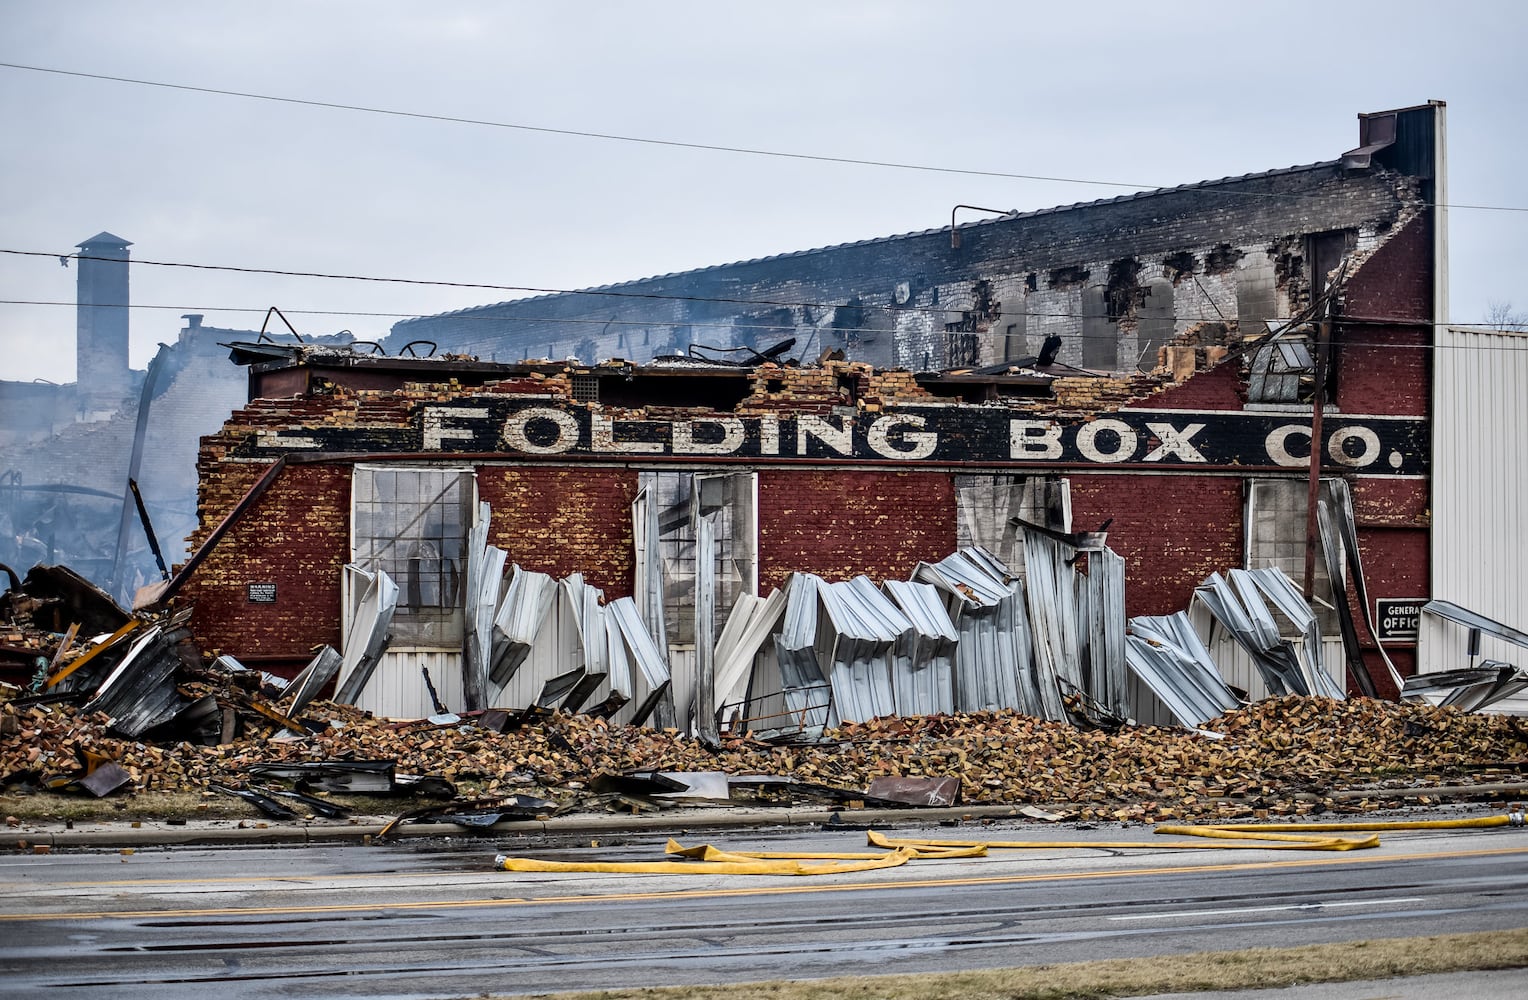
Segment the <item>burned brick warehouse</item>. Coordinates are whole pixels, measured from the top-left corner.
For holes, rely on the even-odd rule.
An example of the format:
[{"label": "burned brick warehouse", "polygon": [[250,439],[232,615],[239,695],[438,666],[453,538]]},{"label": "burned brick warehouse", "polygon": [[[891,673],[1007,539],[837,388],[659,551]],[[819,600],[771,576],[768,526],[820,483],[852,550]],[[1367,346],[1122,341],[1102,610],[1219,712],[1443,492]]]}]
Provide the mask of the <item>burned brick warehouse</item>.
[{"label": "burned brick warehouse", "polygon": [[267,670],[333,672],[341,698],[390,716],[538,704],[596,711],[618,722],[786,730],[878,715],[1012,708],[1053,717],[1085,708],[1143,720],[1193,718],[1148,659],[1170,646],[1250,693],[1395,694],[1418,666],[1416,626],[1375,620],[1382,601],[1426,602],[1431,591],[1432,341],[1443,312],[1444,233],[1433,207],[1443,179],[1441,104],[1361,116],[1358,147],[1326,162],[410,321],[395,327],[395,341],[435,341],[387,357],[289,345],[233,344],[234,359],[250,367],[251,401],[200,448],[200,528],[169,592],[195,603],[193,627],[203,645]]}]

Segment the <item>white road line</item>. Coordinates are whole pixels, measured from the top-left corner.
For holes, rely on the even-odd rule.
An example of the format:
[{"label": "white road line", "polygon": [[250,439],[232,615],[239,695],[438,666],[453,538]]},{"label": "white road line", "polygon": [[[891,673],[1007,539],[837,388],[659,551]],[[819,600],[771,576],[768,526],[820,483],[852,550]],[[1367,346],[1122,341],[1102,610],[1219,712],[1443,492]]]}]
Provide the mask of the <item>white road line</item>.
[{"label": "white road line", "polygon": [[1237,914],[1298,910],[1321,910],[1342,907],[1373,906],[1420,902],[1424,900],[1420,897],[1375,900],[1296,904],[1277,906],[1205,910],[1179,911],[1117,916],[1108,917],[1112,921],[1122,921]]}]

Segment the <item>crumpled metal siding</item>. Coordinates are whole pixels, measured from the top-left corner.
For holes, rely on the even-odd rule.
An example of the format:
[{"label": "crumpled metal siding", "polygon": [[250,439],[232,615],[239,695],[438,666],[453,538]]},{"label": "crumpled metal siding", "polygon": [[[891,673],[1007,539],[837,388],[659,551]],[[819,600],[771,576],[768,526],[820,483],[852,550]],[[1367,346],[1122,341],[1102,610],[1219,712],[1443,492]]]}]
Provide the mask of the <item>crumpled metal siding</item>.
[{"label": "crumpled metal siding", "polygon": [[1237,706],[1239,702],[1224,681],[1186,613],[1181,611],[1169,616],[1142,616],[1130,619],[1131,634],[1126,641],[1126,662],[1130,669],[1183,725],[1195,727]]},{"label": "crumpled metal siding", "polygon": [[1119,717],[1129,717],[1131,710],[1126,668],[1125,567],[1124,559],[1111,549],[1088,552],[1088,573],[1075,575],[1079,616],[1085,623],[1084,689],[1092,699]]},{"label": "crumpled metal siding", "polygon": [[899,638],[892,651],[892,680],[896,715],[913,716],[954,713],[955,709],[953,678],[955,652],[959,634],[937,589],[931,584],[890,580],[884,582],[883,589],[913,626]]},{"label": "crumpled metal siding", "polygon": [[1213,573],[1195,590],[1195,599],[1203,603],[1212,615],[1252,657],[1272,694],[1279,696],[1290,694],[1309,695],[1310,691],[1296,658],[1278,639],[1276,627],[1271,642],[1266,636],[1266,630],[1257,623],[1228,581],[1218,573]]},{"label": "crumpled metal siding", "polygon": [[[627,667],[630,689],[622,692],[632,698],[631,711],[672,681],[671,670],[656,642],[647,629],[635,600],[629,596],[612,602],[604,608],[605,615],[612,626],[612,635],[618,635],[621,641],[621,651],[629,658],[628,662],[636,668],[634,672]],[[660,700],[653,717],[656,725],[670,725],[673,717],[672,703]],[[617,721],[624,721],[623,716],[617,715]]]},{"label": "crumpled metal siding", "polygon": [[1033,670],[1039,702],[1035,714],[1058,722],[1066,717],[1057,678],[1062,678],[1079,690],[1086,690],[1081,670],[1083,637],[1073,570],[1064,560],[1077,553],[1055,540],[1026,527],[1024,531],[1026,572],[1029,618],[1033,632]]},{"label": "crumpled metal siding", "polygon": [[494,641],[493,630],[495,616],[503,591],[503,573],[508,554],[502,549],[487,543],[491,514],[489,503],[479,501],[474,522],[469,533],[467,555],[467,582],[465,600],[466,653],[463,663],[463,689],[466,710],[489,708],[489,693]]},{"label": "crumpled metal siding", "polygon": [[343,660],[338,677],[336,699],[339,703],[354,704],[370,679],[389,641],[389,631],[399,592],[391,578],[383,571],[369,572],[349,563],[344,569],[349,585],[347,590],[352,602],[343,652]]},{"label": "crumpled metal siding", "polygon": [[972,545],[936,563],[923,563],[914,569],[913,580],[932,585],[945,596],[947,610],[959,636],[954,659],[953,693],[956,711],[982,711],[1012,709],[1035,715],[1041,699],[1033,683],[1029,653],[1029,625],[1023,605],[1023,586],[1004,565],[980,548]]},{"label": "crumpled metal siding", "polygon": [[512,568],[507,589],[494,617],[490,673],[490,682],[502,689],[525,660],[542,629],[559,591],[556,581],[547,574],[525,570],[515,564]]},{"label": "crumpled metal siding", "polygon": [[827,629],[819,619],[819,662],[827,662],[833,697],[832,721],[863,721],[897,713],[891,673],[892,647],[913,625],[867,577],[861,576],[833,584],[817,581]]},{"label": "crumpled metal siding", "polygon": [[745,592],[739,595],[728,617],[716,647],[715,710],[720,711],[724,705],[741,703],[749,699],[765,647],[771,643],[772,634],[780,627],[786,609],[786,590],[780,589],[771,592],[766,599]]},{"label": "crumpled metal siding", "polygon": [[1277,568],[1268,567],[1254,570],[1232,570],[1233,580],[1250,579],[1261,593],[1271,601],[1302,635],[1302,639],[1296,648],[1309,689],[1317,695],[1340,700],[1346,697],[1343,687],[1328,674],[1322,661],[1323,640],[1317,615],[1287,575]]},{"label": "crumpled metal siding", "polygon": [[787,582],[787,602],[783,629],[775,641],[786,707],[796,724],[790,727],[809,737],[819,736],[828,724],[831,689],[818,658],[817,639],[819,599],[818,590],[819,579],[809,574],[796,573]]}]

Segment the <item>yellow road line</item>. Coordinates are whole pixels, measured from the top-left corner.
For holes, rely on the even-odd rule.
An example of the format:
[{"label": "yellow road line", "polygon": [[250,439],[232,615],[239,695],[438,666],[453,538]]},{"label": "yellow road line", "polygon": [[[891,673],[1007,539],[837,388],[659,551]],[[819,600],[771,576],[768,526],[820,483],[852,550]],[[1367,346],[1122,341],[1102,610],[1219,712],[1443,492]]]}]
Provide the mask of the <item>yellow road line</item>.
[{"label": "yellow road line", "polygon": [[518,897],[456,900],[405,901],[364,904],[353,903],[321,905],[43,913],[0,914],[0,922],[186,918],[191,917],[321,914],[325,913],[467,908],[730,897],[916,888],[1056,882],[1178,874],[1267,870],[1415,860],[1436,860],[1521,854],[1528,853],[1528,847],[1448,852],[1425,852],[1379,856],[1373,854],[1259,862],[1175,866],[1057,874],[1037,874],[843,883],[830,885],[774,884],[768,886],[524,898]]}]

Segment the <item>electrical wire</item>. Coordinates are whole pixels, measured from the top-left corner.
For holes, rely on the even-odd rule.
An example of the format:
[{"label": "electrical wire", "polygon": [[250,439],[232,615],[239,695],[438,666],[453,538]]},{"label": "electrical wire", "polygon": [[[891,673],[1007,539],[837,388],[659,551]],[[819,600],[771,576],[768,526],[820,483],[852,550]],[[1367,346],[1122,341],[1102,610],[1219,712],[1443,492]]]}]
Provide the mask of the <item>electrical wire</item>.
[{"label": "electrical wire", "polygon": [[[608,288],[572,289],[390,277],[133,259],[127,263],[134,265],[278,276],[480,290],[532,292],[541,295],[582,295],[693,303],[796,308],[827,311],[846,307],[944,316],[969,311],[955,306],[880,306],[861,304],[737,298],[623,291]],[[714,324],[694,321],[676,324],[672,319],[638,320],[550,317],[455,316],[455,320],[647,327],[683,325],[703,327]],[[0,253],[11,255],[123,262],[119,259],[80,254],[62,255],[50,252],[0,248]],[[426,315],[302,310],[285,310],[294,313],[346,315],[410,319],[433,319],[451,313]],[[1025,309],[1020,315],[1042,318],[1089,319],[1093,314],[1067,311],[1034,311]],[[1455,327],[1488,325],[1484,323],[1437,322],[1396,318],[1395,325]],[[1217,306],[1215,316],[1176,316],[1176,322],[1225,322]],[[778,324],[728,324],[728,328],[774,330],[789,329]],[[896,328],[854,327],[850,332],[895,334],[902,331]],[[208,311],[265,311],[247,308],[156,306],[152,308],[198,308]],[[0,304],[73,305],[77,303],[16,300],[7,300]],[[477,311],[534,300],[528,299],[468,308]],[[1007,336],[1000,331],[960,331],[998,336]],[[1205,292],[1206,299],[1214,307],[1213,299]]]},{"label": "electrical wire", "polygon": [[[450,317],[453,322],[511,324],[534,324],[597,327],[617,326],[648,330],[680,326],[698,330],[716,328],[731,331],[755,331],[787,336],[797,332],[800,325],[689,322],[676,324],[672,319],[640,320],[525,316],[510,317],[461,315]],[[1388,350],[1528,350],[1528,340],[1520,348],[1461,344],[1396,343],[1387,341],[1344,339],[1340,346],[1381,348]],[[120,308],[201,313],[211,312],[265,314],[269,307],[152,304],[136,303],[96,303],[95,308]],[[434,318],[411,313],[285,308],[282,313],[294,316],[337,316],[401,320]],[[1398,319],[1392,324],[1413,327],[1471,328],[1489,333],[1528,334],[1528,324],[1509,324],[1513,329],[1491,328],[1489,323],[1436,322]],[[0,305],[44,306],[78,308],[77,301],[0,299]],[[998,329],[969,331],[923,331],[939,335],[951,333],[989,339],[1008,339],[1015,336]],[[896,335],[919,331],[880,327],[849,328],[842,332],[856,334]],[[1014,316],[1073,319],[1093,318],[1081,313],[1028,311]],[[1026,331],[1025,337],[1058,336],[1065,342],[1085,339],[1082,333],[1058,333],[1047,331]],[[1217,317],[1177,317],[1177,322],[1222,322]],[[510,330],[508,334],[525,334],[524,330]],[[813,324],[805,324],[817,331],[823,329]]]},{"label": "electrical wire", "polygon": [[[158,81],[0,61],[1,68],[260,101],[430,121],[693,150],[954,175],[1097,186],[1143,191],[1173,190],[1161,185],[952,167],[873,159],[813,154],[541,126],[290,97]],[[1222,196],[1273,199],[1298,199],[1316,196],[1294,193],[1237,191],[1195,186],[1194,191]],[[1426,206],[1432,208],[1514,212],[1528,212],[1528,206],[1502,206],[1452,203]]]}]

